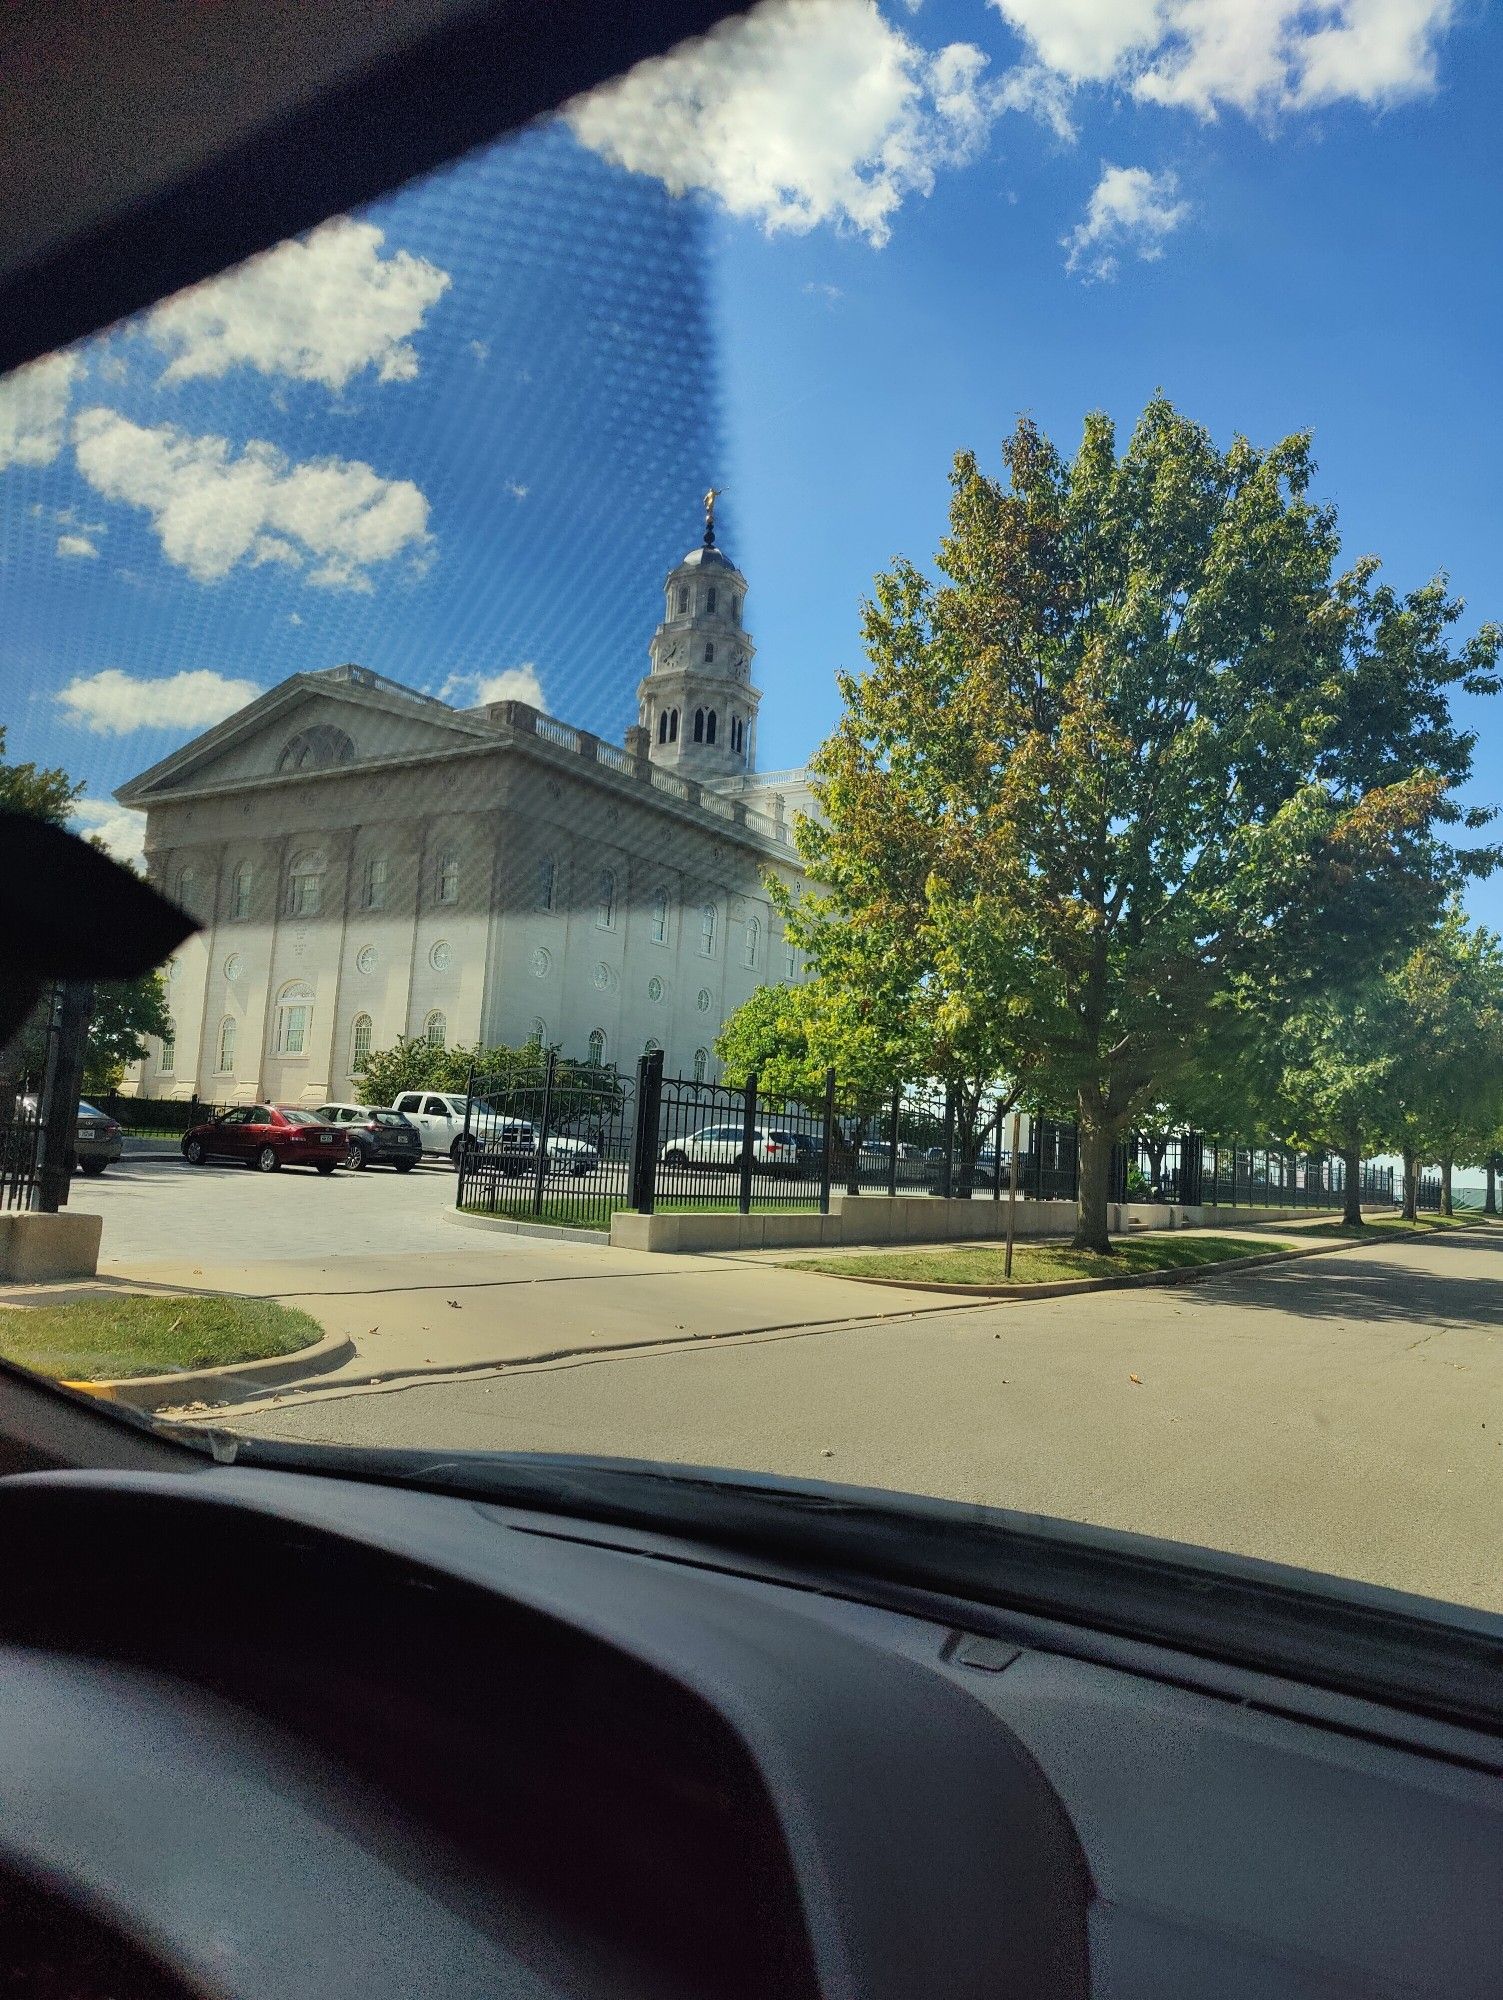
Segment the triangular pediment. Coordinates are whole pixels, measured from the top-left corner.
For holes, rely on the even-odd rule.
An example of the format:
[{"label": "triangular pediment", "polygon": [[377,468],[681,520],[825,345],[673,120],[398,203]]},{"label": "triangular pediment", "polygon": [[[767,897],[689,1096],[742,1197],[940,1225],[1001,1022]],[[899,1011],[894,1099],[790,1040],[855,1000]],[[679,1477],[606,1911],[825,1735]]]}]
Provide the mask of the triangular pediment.
[{"label": "triangular pediment", "polygon": [[168,797],[284,776],[299,777],[479,747],[496,734],[492,723],[356,669],[342,669],[297,675],[282,682],[119,788],[115,796],[121,803],[141,808]]}]

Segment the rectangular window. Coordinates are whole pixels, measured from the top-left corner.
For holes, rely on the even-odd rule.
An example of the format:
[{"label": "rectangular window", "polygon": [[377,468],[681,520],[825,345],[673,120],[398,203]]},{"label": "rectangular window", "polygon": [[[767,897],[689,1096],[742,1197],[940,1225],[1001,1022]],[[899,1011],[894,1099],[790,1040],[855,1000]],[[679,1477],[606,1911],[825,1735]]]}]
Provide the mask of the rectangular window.
[{"label": "rectangular window", "polygon": [[652,941],[660,945],[666,944],[667,940],[669,900],[666,890],[659,890],[654,896],[652,910]]},{"label": "rectangular window", "polygon": [[555,907],[556,885],[556,864],[553,856],[544,856],[538,862],[536,907],[542,911],[552,911]]},{"label": "rectangular window", "polygon": [[175,1032],[170,1031],[168,1035],[162,1039],[160,1047],[159,1070],[163,1073],[171,1073],[175,1067]]},{"label": "rectangular window", "polygon": [[216,1070],[221,1073],[233,1072],[236,1031],[236,1023],[232,1017],[226,1017],[222,1022],[219,1036],[216,1066]]},{"label": "rectangular window", "polygon": [[453,851],[446,851],[439,857],[436,880],[436,900],[441,904],[452,904],[458,900],[459,874],[459,858]]},{"label": "rectangular window", "polygon": [[291,1056],[302,1055],[305,1051],[308,1017],[308,1008],[302,1005],[293,1005],[282,1009],[282,1034],[281,1053]]},{"label": "rectangular window", "polygon": [[706,606],[706,615],[715,615],[717,610],[717,590],[712,587],[707,591]]},{"label": "rectangular window", "polygon": [[716,913],[714,907],[706,905],[701,911],[699,955],[709,958],[713,956],[715,947]]},{"label": "rectangular window", "polygon": [[230,910],[231,920],[242,921],[249,917],[252,880],[252,872],[249,864],[243,863],[235,868],[232,876]]},{"label": "rectangular window", "polygon": [[386,903],[389,869],[387,859],[383,854],[367,858],[364,873],[363,896],[364,908],[371,910],[382,910]]}]

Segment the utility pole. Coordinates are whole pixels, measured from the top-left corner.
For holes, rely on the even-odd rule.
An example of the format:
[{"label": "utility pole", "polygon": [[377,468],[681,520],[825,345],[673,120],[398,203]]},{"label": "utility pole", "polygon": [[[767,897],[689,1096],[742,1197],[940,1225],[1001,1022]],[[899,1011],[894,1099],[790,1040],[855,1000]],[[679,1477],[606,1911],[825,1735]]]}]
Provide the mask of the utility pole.
[{"label": "utility pole", "polygon": [[81,1093],[88,1029],[94,1002],[94,985],[87,981],[63,981],[54,986],[51,1003],[46,1068],[38,1112],[40,1122],[36,1206],[42,1212],[55,1213],[66,1205],[77,1132],[77,1111]]}]

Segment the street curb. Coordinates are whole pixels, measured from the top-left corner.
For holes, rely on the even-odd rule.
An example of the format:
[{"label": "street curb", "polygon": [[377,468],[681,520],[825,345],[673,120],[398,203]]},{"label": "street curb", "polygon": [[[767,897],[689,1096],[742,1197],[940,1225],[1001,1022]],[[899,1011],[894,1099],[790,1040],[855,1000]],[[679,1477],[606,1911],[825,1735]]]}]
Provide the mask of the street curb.
[{"label": "street curb", "polygon": [[810,1262],[782,1266],[849,1282],[1005,1302],[1022,1302],[1111,1290],[1146,1288],[1192,1282],[1231,1272],[1261,1268],[1330,1252],[1373,1247],[1367,1240],[1330,1240],[1283,1251],[1263,1253],[1194,1266],[1100,1278],[1051,1281],[1037,1284],[992,1286],[882,1277],[830,1271]]},{"label": "street curb", "polygon": [[609,1231],[605,1231],[523,1221],[515,1218],[480,1215],[457,1209],[445,1210],[449,1219],[459,1225],[501,1234],[518,1235],[578,1243],[592,1243],[610,1249]]},{"label": "street curb", "polygon": [[237,1402],[255,1397],[267,1390],[328,1373],[356,1356],[354,1342],[347,1334],[326,1334],[318,1342],[288,1354],[172,1374],[107,1380],[62,1382],[62,1386],[105,1400],[144,1410],[202,1400]]}]

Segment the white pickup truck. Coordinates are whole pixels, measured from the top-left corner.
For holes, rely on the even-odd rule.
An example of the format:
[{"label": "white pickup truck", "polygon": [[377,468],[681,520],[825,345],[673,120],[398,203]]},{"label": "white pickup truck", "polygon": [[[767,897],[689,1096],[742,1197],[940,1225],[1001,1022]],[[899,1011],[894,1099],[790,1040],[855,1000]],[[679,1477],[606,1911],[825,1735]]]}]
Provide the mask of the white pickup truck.
[{"label": "white pickup truck", "polygon": [[[465,1143],[465,1094],[425,1090],[401,1092],[390,1108],[402,1113],[420,1130],[424,1154],[447,1156],[457,1164]],[[472,1150],[500,1150],[515,1157],[520,1164],[536,1157],[538,1130],[530,1121],[499,1112],[485,1099],[475,1098],[470,1104],[469,1141]],[[549,1171],[562,1171],[582,1175],[593,1171],[599,1162],[598,1149],[587,1141],[555,1133],[548,1140]]]}]

